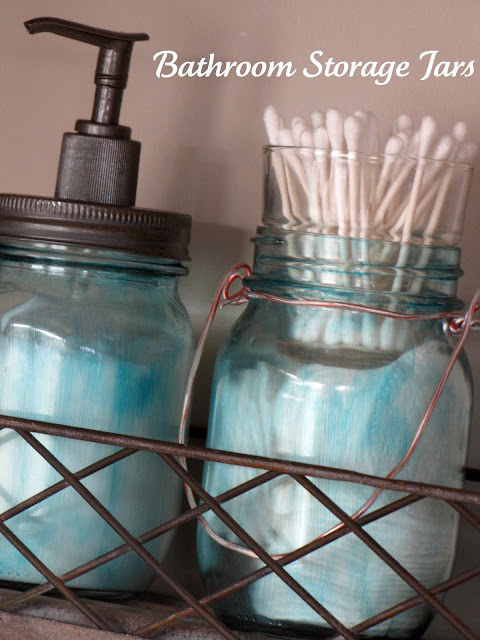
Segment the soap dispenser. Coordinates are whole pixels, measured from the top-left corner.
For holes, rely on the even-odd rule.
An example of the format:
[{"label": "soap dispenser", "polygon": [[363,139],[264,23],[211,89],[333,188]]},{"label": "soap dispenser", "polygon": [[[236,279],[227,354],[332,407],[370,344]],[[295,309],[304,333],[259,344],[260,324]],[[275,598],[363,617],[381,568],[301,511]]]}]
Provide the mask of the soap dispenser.
[{"label": "soap dispenser", "polygon": [[[175,439],[193,347],[193,337],[190,319],[178,295],[178,278],[188,273],[182,262],[188,259],[191,216],[134,207],[141,145],[131,138],[131,129],[118,123],[134,42],[148,39],[148,35],[119,33],[52,18],[38,18],[24,23],[29,33],[49,32],[100,47],[95,75],[96,90],[91,120],[77,120],[74,133],[64,134],[54,198],[0,194],[0,414],[73,426],[171,441]],[[58,576],[123,543],[120,538],[72,488],[65,489],[8,520],[8,527]],[[136,452],[81,481],[135,537],[179,513],[182,485],[156,453]],[[0,514],[59,481],[59,476],[17,432],[3,428],[0,432]],[[105,595],[143,591],[153,579],[152,570],[132,552],[69,582],[67,586]],[[36,437],[71,471],[76,472],[115,451],[110,446],[45,435]],[[43,583],[44,577],[4,538],[0,537],[0,580],[18,583]],[[168,536],[150,542],[149,549],[160,562],[168,551]]]}]

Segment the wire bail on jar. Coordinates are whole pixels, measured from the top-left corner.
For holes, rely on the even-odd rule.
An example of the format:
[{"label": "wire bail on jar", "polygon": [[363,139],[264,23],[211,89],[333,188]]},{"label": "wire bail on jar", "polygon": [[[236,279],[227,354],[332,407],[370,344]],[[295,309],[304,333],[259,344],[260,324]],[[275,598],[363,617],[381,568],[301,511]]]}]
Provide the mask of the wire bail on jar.
[{"label": "wire bail on jar", "polygon": [[[229,305],[243,305],[251,299],[263,299],[276,303],[299,306],[326,308],[334,308],[371,314],[384,317],[412,321],[444,320],[444,327],[458,339],[429,404],[404,457],[390,472],[385,478],[392,479],[405,467],[412,456],[419,442],[456,361],[462,349],[471,329],[477,329],[480,325],[480,318],[476,317],[480,309],[480,288],[476,291],[465,314],[446,312],[426,315],[408,314],[370,307],[364,305],[334,301],[296,299],[273,295],[258,291],[251,292],[243,280],[252,275],[252,268],[246,263],[237,263],[228,270],[221,279],[197,345],[196,351],[189,374],[185,395],[182,416],[178,432],[178,444],[185,444],[188,419],[192,398],[193,386],[209,332],[217,311]],[[220,545],[238,553],[255,558],[259,557],[252,551],[225,539],[216,533],[202,515],[198,520],[209,536]],[[357,521],[375,502],[384,490],[379,488],[375,490],[369,498],[351,517]],[[185,483],[185,491],[189,505],[192,509],[198,506],[191,488]],[[344,527],[342,522],[311,541],[314,542]],[[236,293],[230,293],[231,286],[238,280],[242,282],[241,288]],[[290,551],[286,551],[280,554],[272,555],[273,560],[281,558]],[[187,469],[186,460],[183,456],[180,460],[183,467]]]}]

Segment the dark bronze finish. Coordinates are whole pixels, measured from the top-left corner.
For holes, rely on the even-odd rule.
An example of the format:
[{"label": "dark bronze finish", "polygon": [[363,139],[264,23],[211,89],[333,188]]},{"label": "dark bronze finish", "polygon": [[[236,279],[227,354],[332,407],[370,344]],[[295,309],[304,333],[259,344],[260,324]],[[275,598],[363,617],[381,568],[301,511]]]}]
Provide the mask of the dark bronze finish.
[{"label": "dark bronze finish", "polygon": [[[62,244],[125,251],[179,261],[188,259],[188,245],[190,237],[191,217],[173,213],[135,208],[141,147],[140,142],[131,139],[131,129],[119,123],[123,92],[126,87],[133,46],[136,41],[148,40],[148,34],[115,32],[88,26],[57,18],[43,17],[24,22],[30,34],[46,32],[80,41],[99,48],[94,80],[96,87],[91,119],[76,120],[75,131],[65,133],[62,141],[54,199],[32,195],[0,194],[0,239]],[[58,88],[59,99],[68,86],[62,80]]]},{"label": "dark bronze finish", "polygon": [[[25,22],[25,27],[30,34],[48,32],[99,47],[99,52],[95,76],[96,91],[91,121],[79,121],[83,124],[75,129],[91,136],[88,124],[118,125],[123,92],[126,87],[133,45],[137,41],[149,40],[149,36],[145,33],[130,33],[116,32],[97,28],[53,17],[40,17]],[[130,130],[125,127],[120,127],[128,131],[115,134],[113,129],[106,129],[103,134],[110,137],[130,137]]]},{"label": "dark bronze finish", "polygon": [[25,241],[51,242],[84,247],[104,248],[175,260],[189,260],[188,247],[190,239],[191,217],[187,215],[130,207],[124,207],[105,205],[93,205],[86,203],[11,194],[0,194],[0,240],[14,241],[18,239]]}]

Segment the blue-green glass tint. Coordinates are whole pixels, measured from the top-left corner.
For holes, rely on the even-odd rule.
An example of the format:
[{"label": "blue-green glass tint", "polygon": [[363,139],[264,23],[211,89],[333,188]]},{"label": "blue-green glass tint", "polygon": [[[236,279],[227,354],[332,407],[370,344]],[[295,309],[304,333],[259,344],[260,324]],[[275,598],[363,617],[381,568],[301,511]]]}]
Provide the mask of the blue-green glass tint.
[{"label": "blue-green glass tint", "polygon": [[[217,359],[207,445],[214,448],[354,470],[384,477],[402,460],[423,416],[455,344],[443,321],[388,319],[363,312],[314,307],[295,306],[253,298],[227,337]],[[257,231],[253,275],[247,283],[251,289],[297,299],[336,300],[420,315],[461,308],[456,295],[460,255],[458,249],[324,236],[262,227]],[[348,628],[414,595],[414,591],[352,533],[287,566],[288,572]],[[284,554],[306,543],[338,524],[338,520],[290,477],[281,477],[225,504],[226,510],[271,554]],[[423,584],[431,588],[451,575],[459,517],[444,502],[426,499],[366,527],[367,531]],[[471,374],[463,353],[452,372],[444,391],[412,458],[397,478],[461,487],[471,414],[472,394]],[[273,574],[214,605],[219,615],[235,628],[252,629],[292,637],[326,637],[334,634],[325,622]],[[198,527],[199,560],[208,591],[216,590],[262,566],[261,562],[220,546]],[[418,638],[433,614],[425,604],[364,632],[361,637]],[[261,473],[257,470],[208,462],[204,472],[204,486],[213,496]],[[314,479],[314,483],[350,515],[356,512],[372,494],[372,487]],[[206,518],[216,532],[232,543],[243,544],[211,513]],[[402,496],[385,490],[370,511]]]},{"label": "blue-green glass tint", "polygon": [[[187,272],[179,263],[154,260],[136,255],[51,245],[0,246],[0,413],[74,426],[174,441],[192,352],[193,338],[189,318],[177,292],[177,277]],[[124,542],[71,487],[10,519],[7,524],[53,572],[62,574]],[[135,537],[178,513],[182,488],[176,477],[155,454],[141,452],[124,459],[81,481]],[[0,431],[0,513],[62,479],[20,436],[10,430]],[[69,586],[97,591],[137,591],[145,589],[152,580],[152,570],[132,552],[69,583]],[[73,472],[117,450],[109,446],[38,435],[38,439]],[[0,541],[0,579],[28,583],[43,582],[44,578],[4,539]],[[165,536],[149,544],[150,551],[161,561],[169,545]]]}]

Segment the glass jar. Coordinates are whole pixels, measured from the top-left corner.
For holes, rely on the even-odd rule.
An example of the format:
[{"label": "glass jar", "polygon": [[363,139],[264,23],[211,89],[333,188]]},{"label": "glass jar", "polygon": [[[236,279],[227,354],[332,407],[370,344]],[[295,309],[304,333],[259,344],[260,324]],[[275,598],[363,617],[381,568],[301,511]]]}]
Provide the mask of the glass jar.
[{"label": "glass jar", "polygon": [[[253,297],[228,335],[220,351],[215,368],[207,447],[352,470],[384,477],[404,458],[456,343],[443,319],[410,320],[387,318],[356,310],[295,305]],[[244,282],[248,289],[289,299],[346,302],[421,316],[460,309],[463,305],[456,297],[460,257],[458,248],[324,235],[301,229],[266,226],[257,229],[253,275]],[[286,566],[288,572],[348,628],[414,595],[414,591],[352,533]],[[334,527],[339,521],[291,477],[283,476],[226,503],[223,507],[272,555],[288,553]],[[366,531],[423,584],[429,588],[448,578],[453,564],[459,517],[444,501],[426,499],[366,526]],[[411,459],[397,477],[460,488],[467,449],[472,404],[472,380],[467,358],[462,352]],[[269,575],[215,604],[217,615],[233,628],[260,631],[287,637],[328,637],[336,633],[275,575]],[[209,593],[264,566],[259,560],[220,545],[199,526],[197,538],[199,563]],[[432,616],[432,609],[423,604],[368,630],[360,637],[419,638]],[[259,474],[258,470],[209,462],[204,467],[204,487],[214,496]],[[314,483],[350,515],[363,506],[375,490],[368,486],[313,479]],[[205,516],[214,531],[230,543],[243,544],[213,513]],[[375,502],[375,510],[401,497],[398,493],[385,490]]]},{"label": "glass jar", "polygon": [[[191,322],[178,294],[178,278],[188,272],[179,260],[126,251],[2,238],[0,250],[0,414],[171,441],[175,439],[193,347]],[[57,576],[123,543],[120,538],[72,488],[66,489],[7,521],[10,528]],[[179,513],[182,483],[156,454],[137,452],[81,481],[135,537]],[[14,431],[0,430],[0,513],[58,481],[61,477]],[[104,592],[140,591],[148,587],[154,573],[136,554],[130,553],[68,583],[71,587]],[[110,446],[43,435],[35,435],[69,470],[76,471],[117,450]],[[4,537],[0,542],[0,579],[20,583],[39,583],[45,580]],[[161,561],[168,549],[168,535],[149,543],[149,550]]]}]

